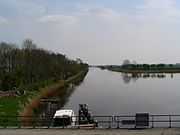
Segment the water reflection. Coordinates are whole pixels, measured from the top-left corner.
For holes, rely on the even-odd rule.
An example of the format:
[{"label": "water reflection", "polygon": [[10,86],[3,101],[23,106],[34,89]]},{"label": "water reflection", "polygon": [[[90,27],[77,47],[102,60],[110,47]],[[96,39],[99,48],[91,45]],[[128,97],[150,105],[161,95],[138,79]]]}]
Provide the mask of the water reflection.
[{"label": "water reflection", "polygon": [[[75,92],[76,88],[76,86],[80,85],[83,81],[85,76],[85,75],[78,78],[72,82],[68,84],[63,88],[59,88],[55,93],[53,93],[44,99],[40,106],[39,106],[37,111],[37,115],[41,117],[38,118],[38,120],[48,121],[52,121],[54,115],[56,111],[57,110],[58,110],[66,106],[66,105],[69,101],[69,99],[74,92]],[[45,116],[49,116],[50,117],[45,117]],[[40,124],[43,125],[43,123]]]},{"label": "water reflection", "polygon": [[70,98],[75,89],[75,86],[72,84],[71,83],[68,87],[61,89],[57,90],[57,92],[52,95],[51,94],[48,98],[47,96],[47,101],[48,99],[53,101],[42,102],[42,104],[39,109],[41,111],[39,112],[42,116],[45,115],[52,116],[55,112],[58,109],[62,108],[66,103],[67,102],[69,101],[69,96]]},{"label": "water reflection", "polygon": [[[61,89],[57,90],[57,92],[52,95],[50,95],[45,99],[46,101],[41,103],[40,108],[39,106],[37,114],[39,114],[39,119],[46,121],[50,121],[52,120],[54,115],[56,111],[65,106],[65,105],[69,100],[69,99],[74,91],[75,90],[75,86],[74,84],[70,84],[69,86],[68,84],[68,87]],[[49,117],[44,117],[46,116],[51,116]]]},{"label": "water reflection", "polygon": [[[150,78],[157,78],[162,79],[166,77],[166,74],[162,73],[145,73],[141,74],[137,73],[135,74],[125,73],[121,73],[122,78],[125,84],[126,83],[130,83],[132,80],[132,82],[136,82],[137,80],[141,78],[145,79]],[[171,74],[171,78],[173,78],[173,74]]]},{"label": "water reflection", "polygon": [[[81,103],[85,103],[89,105],[91,111],[94,116],[99,115],[106,115],[104,116],[111,115],[133,115],[139,112],[149,112],[149,114],[179,114],[180,112],[179,101],[180,103],[180,90],[179,92],[180,87],[179,82],[180,78],[180,74],[172,74],[175,76],[171,79],[171,74],[162,73],[158,74],[152,74],[146,75],[148,74],[134,75],[130,74],[121,76],[121,73],[98,69],[99,68],[91,68],[85,80],[83,85],[80,85],[71,97],[67,105],[69,109],[70,108],[75,111],[77,110],[77,105]],[[126,84],[122,78],[123,77],[130,83]]]}]

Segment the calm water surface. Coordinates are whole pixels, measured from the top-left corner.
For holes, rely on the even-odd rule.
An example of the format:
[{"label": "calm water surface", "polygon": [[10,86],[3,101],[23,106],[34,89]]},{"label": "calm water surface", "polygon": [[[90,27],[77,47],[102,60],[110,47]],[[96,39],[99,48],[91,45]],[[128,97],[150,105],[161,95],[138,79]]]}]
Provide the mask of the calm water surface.
[{"label": "calm water surface", "polygon": [[67,98],[69,98],[64,107],[65,108],[69,108],[74,110],[77,115],[78,106],[80,103],[84,103],[88,104],[93,115],[115,115],[134,114],[138,112],[148,112],[151,114],[180,114],[180,84],[179,82],[180,78],[180,74],[169,74],[143,75],[139,76],[130,74],[126,75],[118,72],[112,72],[107,70],[103,70],[96,68],[90,68],[90,69],[82,84],[79,86],[74,88],[74,92]]}]

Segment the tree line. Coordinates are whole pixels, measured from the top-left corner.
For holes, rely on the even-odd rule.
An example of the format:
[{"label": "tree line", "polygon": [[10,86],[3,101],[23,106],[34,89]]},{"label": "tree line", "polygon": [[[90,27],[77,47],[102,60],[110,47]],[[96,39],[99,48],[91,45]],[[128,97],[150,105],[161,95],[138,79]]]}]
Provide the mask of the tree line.
[{"label": "tree line", "polygon": [[178,66],[176,66],[172,64],[166,64],[162,63],[156,64],[137,64],[137,62],[133,61],[134,62],[130,62],[130,61],[126,59],[125,61],[124,59],[122,66],[120,67],[124,69],[135,70],[156,70],[171,69],[179,69],[180,67]]},{"label": "tree line", "polygon": [[149,64],[143,63],[145,64],[139,64],[135,61],[133,61],[131,62],[130,60],[127,59],[123,60],[123,61],[122,65],[106,65],[96,66],[102,69],[106,69],[121,70],[146,70],[148,71],[153,70],[153,71],[158,70],[180,70],[180,64],[166,64],[162,63],[156,64]]},{"label": "tree line", "polygon": [[10,43],[1,42],[0,45],[0,89],[1,91],[5,91],[10,90],[16,88],[23,89],[36,90],[41,87],[44,87],[47,83],[54,82],[55,82],[61,79],[66,79],[71,76],[79,72],[88,68],[88,65],[84,63],[81,59],[71,60],[64,55],[60,54],[61,53],[56,53],[40,48],[30,39],[25,39],[20,47],[17,45]]}]

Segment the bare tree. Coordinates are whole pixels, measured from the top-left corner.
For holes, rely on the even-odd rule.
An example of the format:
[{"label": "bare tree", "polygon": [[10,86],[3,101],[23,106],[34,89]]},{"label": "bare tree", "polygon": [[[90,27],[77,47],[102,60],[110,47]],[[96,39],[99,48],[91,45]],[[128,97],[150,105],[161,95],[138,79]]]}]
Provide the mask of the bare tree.
[{"label": "bare tree", "polygon": [[126,60],[123,60],[123,62],[122,66],[125,67],[126,67],[131,64],[129,60],[128,59],[124,59]]}]

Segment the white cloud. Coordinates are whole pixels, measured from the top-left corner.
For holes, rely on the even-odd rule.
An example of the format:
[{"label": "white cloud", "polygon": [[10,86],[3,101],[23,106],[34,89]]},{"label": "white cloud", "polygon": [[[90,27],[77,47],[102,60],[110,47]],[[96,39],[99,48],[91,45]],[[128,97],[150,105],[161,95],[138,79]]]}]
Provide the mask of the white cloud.
[{"label": "white cloud", "polygon": [[19,6],[22,7],[17,9],[19,13],[21,13],[27,15],[32,15],[43,14],[45,12],[45,8],[44,7],[40,5],[28,4],[24,4],[23,6],[23,4]]},{"label": "white cloud", "polygon": [[68,25],[66,26],[73,25],[77,25],[79,21],[78,18],[77,18],[73,16],[59,15],[49,15],[45,16],[42,16],[38,21],[38,22],[43,23],[55,23],[63,25]]},{"label": "white cloud", "polygon": [[46,10],[44,6],[39,4],[36,4],[30,1],[20,0],[7,0],[9,1],[5,0],[2,0],[3,2],[9,5],[11,5],[9,6],[15,10],[13,11],[15,11],[19,14],[31,16],[33,15],[37,15],[45,13]]},{"label": "white cloud", "polygon": [[144,20],[152,20],[154,22],[180,22],[180,11],[179,9],[175,7],[175,5],[174,1],[168,0],[149,0],[145,5],[138,7],[137,8],[142,10],[140,16],[139,14],[139,19]]},{"label": "white cloud", "polygon": [[79,16],[90,17],[94,17],[95,19],[99,18],[100,19],[110,20],[112,21],[118,18],[119,17],[119,13],[109,8],[104,7],[104,6],[99,4],[97,5],[89,5],[77,4],[77,8],[79,9],[79,12],[74,13]]},{"label": "white cloud", "polygon": [[[118,10],[99,4],[90,5],[88,4],[77,4],[77,8],[70,9],[67,7],[67,12],[63,9],[56,10],[48,9],[45,14],[42,7],[42,14],[36,14],[38,18],[38,22],[42,25],[37,24],[37,19],[35,23],[33,18],[29,17],[28,23],[24,24],[24,28],[21,28],[24,33],[25,37],[29,37],[29,36],[38,41],[47,48],[52,49],[55,51],[59,50],[73,58],[80,56],[87,61],[93,63],[98,63],[104,61],[103,63],[108,63],[108,61],[114,63],[119,62],[121,58],[135,59],[139,61],[149,62],[165,60],[171,57],[178,60],[177,56],[179,56],[178,48],[180,40],[179,41],[180,27],[178,27],[180,20],[180,11],[174,1],[168,0],[147,0],[147,2],[142,6],[136,8],[132,7],[127,7],[132,9],[118,9]],[[35,8],[35,13],[41,11],[41,4],[40,7]],[[26,11],[33,12],[33,7],[30,6]],[[19,38],[23,38],[21,32]],[[73,26],[78,24],[78,28]],[[15,36],[6,36],[10,38]],[[54,45],[49,47],[49,44]],[[32,26],[31,20],[34,24]]]},{"label": "white cloud", "polygon": [[138,12],[130,13],[123,12],[114,10],[115,9],[108,8],[100,4],[92,5],[77,4],[78,11],[74,14],[82,20],[86,20],[84,17],[88,18],[88,22],[89,20],[96,21],[104,21],[104,20],[111,23],[111,24],[115,24],[120,26],[125,25],[125,26],[130,25],[138,24],[139,26],[143,26],[147,24],[149,25],[153,25],[157,27],[157,25],[161,26],[162,24],[169,23],[179,23],[180,21],[180,11],[179,9],[175,7],[175,3],[173,1],[169,0],[148,0],[145,5],[133,8],[135,9],[133,10],[137,10],[138,8]]},{"label": "white cloud", "polygon": [[0,23],[4,23],[8,21],[6,18],[2,17],[0,17]]}]

